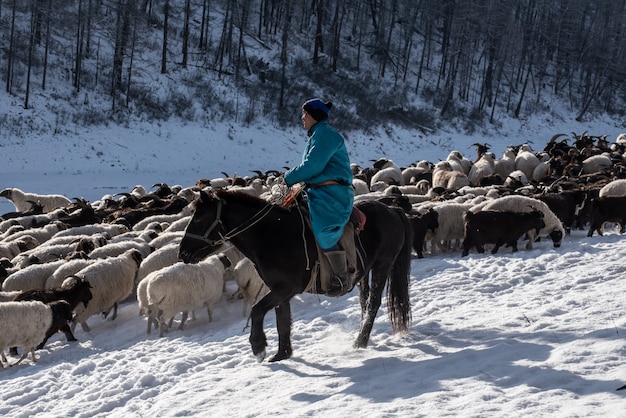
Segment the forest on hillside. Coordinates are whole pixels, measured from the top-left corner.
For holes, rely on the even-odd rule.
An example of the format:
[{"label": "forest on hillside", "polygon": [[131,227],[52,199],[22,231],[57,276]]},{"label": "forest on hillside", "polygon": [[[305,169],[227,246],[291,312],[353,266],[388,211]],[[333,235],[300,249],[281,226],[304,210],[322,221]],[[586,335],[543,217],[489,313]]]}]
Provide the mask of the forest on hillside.
[{"label": "forest on hillside", "polygon": [[343,103],[335,112],[346,127],[389,122],[429,128],[436,119],[456,118],[492,121],[503,114],[517,118],[527,113],[551,112],[551,103],[560,102],[581,121],[591,113],[623,114],[626,95],[626,1],[544,0],[177,0],[0,0],[0,75],[5,84],[4,93],[23,108],[42,107],[41,101],[72,103],[76,114],[65,116],[78,124],[98,124],[135,114],[149,120],[163,120],[174,116],[187,120],[235,119],[247,123],[265,118],[280,124],[293,122],[293,111],[304,98],[320,96]]}]

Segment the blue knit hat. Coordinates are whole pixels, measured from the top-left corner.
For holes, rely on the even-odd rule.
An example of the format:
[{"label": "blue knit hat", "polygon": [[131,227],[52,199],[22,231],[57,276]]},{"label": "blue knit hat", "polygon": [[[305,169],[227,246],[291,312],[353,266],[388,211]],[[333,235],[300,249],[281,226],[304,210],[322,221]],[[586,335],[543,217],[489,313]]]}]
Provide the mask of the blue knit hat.
[{"label": "blue knit hat", "polygon": [[302,108],[317,121],[322,121],[328,119],[329,114],[332,107],[332,102],[324,102],[318,98],[314,98],[309,100],[308,100],[303,104]]}]

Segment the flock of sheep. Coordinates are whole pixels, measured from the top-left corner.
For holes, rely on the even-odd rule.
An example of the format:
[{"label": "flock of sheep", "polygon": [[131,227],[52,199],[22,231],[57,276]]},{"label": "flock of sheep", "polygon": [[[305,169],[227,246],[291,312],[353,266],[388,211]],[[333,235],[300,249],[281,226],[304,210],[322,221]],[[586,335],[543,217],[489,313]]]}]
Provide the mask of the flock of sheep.
[{"label": "flock of sheep", "polygon": [[[3,368],[6,362],[5,350],[17,353],[16,346],[24,350],[17,364],[30,354],[35,362],[35,348],[41,348],[50,336],[61,330],[71,342],[76,324],[89,331],[88,318],[100,314],[115,320],[119,303],[136,300],[139,312],[146,316],[148,334],[155,325],[162,337],[180,313],[178,327],[182,328],[189,315],[200,309],[207,309],[210,321],[213,306],[224,296],[227,280],[236,280],[238,291],[227,298],[243,300],[243,315],[267,290],[250,261],[233,246],[194,265],[178,261],[178,246],[194,208],[194,198],[204,188],[226,188],[273,201],[285,193],[279,172],[270,171],[247,178],[202,179],[189,188],[156,184],[150,192],[138,185],[132,191],[90,202],[57,195],[39,195],[12,188],[4,189],[0,195],[15,204],[15,212],[4,214],[0,223],[0,347]],[[355,201],[375,199],[402,208],[411,222],[415,254],[420,258],[427,252],[462,250],[463,257],[473,248],[483,253],[485,244],[492,245],[493,254],[504,244],[517,251],[517,240],[525,238],[528,250],[539,237],[549,237],[557,248],[572,228],[589,228],[588,236],[597,230],[601,235],[604,222],[620,223],[624,232],[626,218],[626,134],[621,134],[612,144],[602,137],[573,134],[572,145],[559,134],[550,139],[543,150],[533,150],[526,144],[507,148],[500,159],[490,152],[488,144],[476,144],[477,154],[472,161],[454,150],[443,162],[420,161],[408,167],[400,167],[387,159],[381,159],[364,169],[353,164]]]}]

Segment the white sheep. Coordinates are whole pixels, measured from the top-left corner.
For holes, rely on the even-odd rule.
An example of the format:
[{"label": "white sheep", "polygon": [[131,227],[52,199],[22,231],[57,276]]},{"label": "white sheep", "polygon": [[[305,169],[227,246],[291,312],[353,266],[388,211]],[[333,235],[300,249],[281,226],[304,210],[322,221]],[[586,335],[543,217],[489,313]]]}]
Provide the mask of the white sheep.
[{"label": "white sheep", "polygon": [[16,291],[0,291],[0,302],[4,302],[13,301],[17,295],[21,294],[23,292],[19,290],[14,290]]},{"label": "white sheep", "polygon": [[147,276],[151,273],[181,261],[178,259],[179,243],[174,242],[157,249],[153,252],[144,258],[139,268],[135,282],[139,283]]},{"label": "white sheep", "polygon": [[118,256],[101,259],[77,272],[75,275],[89,281],[92,287],[91,289],[93,296],[87,307],[81,310],[79,304],[72,326],[72,331],[79,322],[84,331],[91,331],[86,321],[92,314],[107,312],[113,307],[114,311],[111,320],[116,319],[118,304],[130,296],[133,290],[136,275],[142,260],[141,253],[135,249],[131,249]]},{"label": "white sheep", "polygon": [[170,226],[163,232],[169,232],[184,231],[186,228],[191,218],[191,215],[189,215],[171,223]]},{"label": "white sheep", "polygon": [[44,287],[48,289],[58,288],[61,287],[66,278],[75,274],[89,265],[94,263],[98,260],[92,259],[72,259],[74,260],[69,260],[57,267],[47,279],[46,279]]},{"label": "white sheep", "polygon": [[517,212],[529,212],[536,210],[543,211],[545,227],[541,229],[537,237],[534,229],[528,232],[528,241],[526,245],[526,249],[532,249],[534,240],[538,237],[547,236],[552,239],[554,247],[560,247],[565,234],[565,230],[560,220],[543,201],[530,197],[518,195],[509,195],[483,202],[483,203],[473,206],[470,210],[475,213],[481,210],[512,211]]},{"label": "white sheep", "polygon": [[172,243],[180,243],[180,242],[184,236],[185,232],[183,231],[174,231],[172,232],[164,232],[160,234],[155,238],[149,241],[149,245],[156,250]]},{"label": "white sheep", "polygon": [[74,227],[60,231],[55,234],[55,238],[60,237],[69,236],[86,235],[103,234],[108,239],[129,231],[128,227],[120,224],[110,224],[102,223],[100,224],[91,224]]},{"label": "white sheep", "polygon": [[514,150],[510,146],[503,151],[503,158],[497,159],[494,163],[494,168],[495,174],[497,174],[503,179],[507,178],[511,172],[515,171],[515,161],[516,155]]},{"label": "white sheep", "polygon": [[17,211],[20,212],[28,211],[31,207],[33,202],[40,204],[44,213],[50,212],[58,208],[67,207],[72,206],[72,201],[66,197],[58,194],[49,194],[45,195],[25,192],[17,188],[6,188],[0,192],[0,197],[4,197],[13,203]]},{"label": "white sheep", "polygon": [[43,225],[48,224],[59,219],[59,215],[67,215],[65,208],[60,208],[44,214],[29,215],[21,216],[5,220],[0,223],[0,232],[7,232],[10,227],[17,225],[21,225],[25,229],[31,228],[34,225]]},{"label": "white sheep", "polygon": [[260,300],[263,297],[269,292],[269,288],[265,284],[259,275],[253,262],[249,258],[244,258],[238,262],[232,270],[232,276],[238,286],[238,290],[231,295],[230,294],[229,299],[243,299],[243,316],[246,316],[248,306],[252,307],[256,301]]},{"label": "white sheep", "polygon": [[31,235],[24,235],[20,238],[12,241],[4,242],[0,242],[0,258],[6,258],[10,260],[14,258],[21,253],[35,248],[39,245],[39,241]]},{"label": "white sheep", "polygon": [[430,207],[437,212],[439,226],[433,231],[428,231],[425,238],[425,242],[431,241],[430,253],[434,255],[437,246],[442,251],[457,248],[464,236],[464,230],[463,213],[469,209],[472,205],[471,203],[460,203],[444,201],[445,202],[426,202],[417,206],[420,213],[425,213]]},{"label": "white sheep", "polygon": [[135,224],[132,229],[135,231],[142,231],[148,227],[152,222],[165,223],[169,225],[174,222],[188,215],[184,212],[186,211],[184,210],[180,212],[175,214],[166,214],[154,215],[147,217],[140,221]]},{"label": "white sheep", "polygon": [[89,257],[95,259],[101,259],[111,257],[116,257],[131,249],[135,249],[138,250],[143,258],[147,257],[153,250],[149,243],[140,238],[138,239],[127,239],[116,242],[110,242],[103,246],[95,249],[89,254]]},{"label": "white sheep", "polygon": [[4,242],[10,241],[14,241],[21,238],[26,235],[32,236],[41,244],[52,238],[56,234],[60,232],[68,229],[67,225],[61,222],[53,222],[38,228],[30,228],[26,230],[13,234],[5,238]]},{"label": "white sheep", "polygon": [[529,181],[525,173],[521,170],[514,170],[508,175],[504,181],[503,186],[510,188],[516,188],[529,185]]},{"label": "white sheep", "polygon": [[468,176],[470,170],[472,166],[472,162],[468,159],[463,156],[458,150],[454,150],[450,152],[447,158],[451,165],[454,170],[462,172]]},{"label": "white sheep", "polygon": [[427,174],[432,173],[433,165],[432,163],[426,160],[420,160],[414,165],[407,167],[402,170],[402,176],[405,184],[410,184],[415,183],[416,179]]},{"label": "white sheep", "polygon": [[240,186],[234,185],[227,188],[233,191],[237,191],[259,197],[270,189],[264,184],[263,180],[259,178],[255,178],[246,186]]},{"label": "white sheep", "polygon": [[2,291],[15,291],[17,290],[24,291],[36,289],[44,289],[48,277],[52,275],[53,272],[65,262],[65,260],[60,260],[42,264],[32,264],[16,271],[8,276],[2,284]]},{"label": "white sheep", "polygon": [[595,173],[602,172],[611,168],[613,164],[611,159],[609,155],[605,154],[601,154],[599,155],[594,155],[587,158],[582,162],[582,174],[590,174]]},{"label": "white sheep", "polygon": [[404,185],[404,181],[402,173],[402,169],[395,164],[392,160],[388,160],[381,169],[376,172],[372,177],[369,184],[374,184],[380,181],[384,182],[388,185],[392,184],[399,185]]},{"label": "white sheep", "polygon": [[622,197],[626,196],[626,179],[617,179],[608,183],[601,188],[599,192],[599,197]]},{"label": "white sheep", "polygon": [[212,306],[222,297],[224,285],[224,275],[225,269],[231,266],[231,262],[224,255],[214,255],[195,264],[187,264],[180,262],[168,267],[154,272],[145,278],[147,289],[147,299],[151,312],[148,322],[153,322],[156,316],[159,322],[159,334],[162,338],[169,321],[179,312],[183,311],[183,318],[179,326],[181,330],[186,320],[186,312],[206,306],[210,322],[212,313]]},{"label": "white sheep", "polygon": [[7,362],[5,350],[10,347],[23,347],[23,354],[20,359],[11,365],[17,365],[27,357],[30,352],[34,364],[36,360],[34,348],[44,342],[72,317],[72,312],[68,303],[64,301],[55,302],[48,304],[37,301],[21,301],[19,302],[0,302],[0,352],[3,365]]},{"label": "white sheep", "polygon": [[515,169],[523,171],[527,178],[530,179],[532,178],[535,167],[539,164],[540,160],[539,159],[532,150],[527,144],[523,144],[520,148],[516,156],[515,161]]},{"label": "white sheep", "polygon": [[481,179],[489,176],[495,174],[495,161],[496,159],[494,154],[490,152],[485,152],[478,160],[474,162],[472,166],[468,175],[469,180],[472,185],[476,186],[480,184]]},{"label": "white sheep", "polygon": [[356,178],[354,178],[352,182],[353,187],[355,196],[368,193],[370,190],[368,184],[363,180]]},{"label": "white sheep", "polygon": [[451,166],[449,161],[440,161],[434,166],[432,177],[432,187],[434,188],[441,187],[447,190],[457,190],[465,186],[470,185],[470,181],[467,175],[459,171],[455,171]]}]

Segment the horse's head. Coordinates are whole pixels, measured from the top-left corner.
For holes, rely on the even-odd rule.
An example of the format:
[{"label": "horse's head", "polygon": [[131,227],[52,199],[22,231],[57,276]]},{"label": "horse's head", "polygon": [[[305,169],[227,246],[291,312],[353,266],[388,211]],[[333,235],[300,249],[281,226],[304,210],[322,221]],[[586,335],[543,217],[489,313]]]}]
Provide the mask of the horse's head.
[{"label": "horse's head", "polygon": [[186,263],[196,263],[212,254],[225,243],[223,238],[224,230],[221,220],[222,207],[224,203],[222,199],[212,194],[201,191],[200,196],[193,202],[194,213],[187,227],[183,238],[180,244],[178,258]]}]

